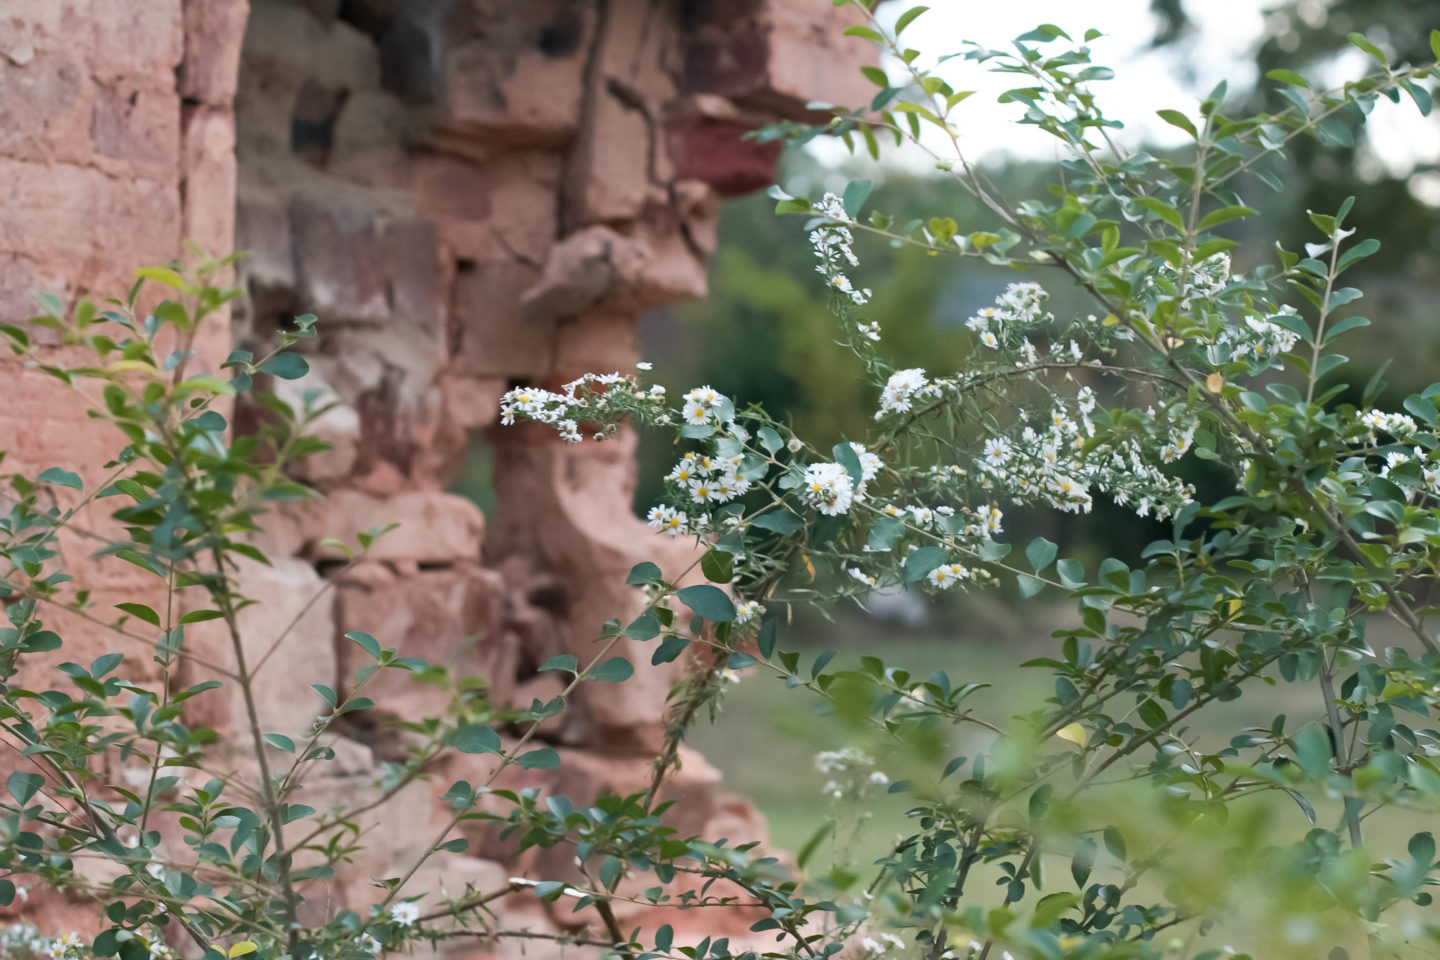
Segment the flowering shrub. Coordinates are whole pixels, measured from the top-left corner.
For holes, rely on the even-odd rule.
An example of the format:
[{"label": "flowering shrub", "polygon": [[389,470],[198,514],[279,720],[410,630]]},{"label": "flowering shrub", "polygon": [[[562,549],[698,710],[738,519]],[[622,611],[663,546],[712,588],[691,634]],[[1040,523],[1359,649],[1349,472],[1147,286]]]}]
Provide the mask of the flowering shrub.
[{"label": "flowering shrub", "polygon": [[[1426,911],[1437,879],[1435,840],[1423,828],[1440,803],[1440,732],[1425,724],[1440,701],[1440,657],[1423,594],[1440,574],[1440,384],[1406,397],[1403,413],[1343,400],[1336,339],[1368,323],[1344,308],[1361,296],[1339,278],[1379,247],[1344,227],[1352,204],[1313,217],[1318,240],[1269,264],[1215,231],[1252,213],[1239,196],[1297,136],[1341,144],[1378,97],[1407,93],[1426,111],[1434,65],[1395,66],[1359,35],[1353,41],[1380,63],[1370,76],[1325,93],[1282,71],[1286,110],[1237,120],[1224,114],[1223,84],[1192,114],[1164,112],[1194,143],[1172,160],[1114,148],[1091,86],[1109,73],[1050,25],[1019,38],[1012,53],[967,47],[964,56],[1018,79],[1005,98],[1070,150],[1049,196],[1018,201],[995,193],[957,147],[964,98],[898,41],[921,7],[900,14],[894,28],[850,27],[889,51],[874,102],[817,128],[790,126],[765,135],[835,136],[876,153],[884,136],[927,150],[994,215],[968,232],[942,215],[906,224],[865,208],[867,183],[815,201],[777,193],[779,213],[802,215],[843,343],[863,362],[877,411],[867,437],[801,438],[766,413],[702,385],[674,401],[636,373],[588,375],[556,391],[521,387],[504,396],[502,422],[539,421],[579,444],[636,424],[672,430],[685,445],[647,519],[660,535],[696,537],[699,574],[640,563],[628,579],[649,598],[639,618],[605,624],[589,662],[562,654],[541,666],[566,678],[562,695],[507,716],[474,685],[359,631],[346,636],[370,659],[343,694],[317,684],[319,717],[304,735],[264,729],[255,710],[256,671],[239,631],[238,559],[265,560],[250,540],[271,501],[310,495],[284,468],[318,446],[306,429],[325,409],[257,394],[267,413],[253,436],[231,438],[220,406],[263,376],[298,379],[307,365],[291,348],[316,334],[307,316],[269,354],[233,353],[218,373],[192,373],[197,329],[236,293],[211,285],[222,263],[141,272],[174,294],[142,318],[135,297],[66,312],[52,299],[34,322],[81,360],[62,366],[21,327],[0,327],[17,355],[79,392],[126,441],[98,486],[62,468],[11,477],[0,535],[7,627],[0,631],[0,729],[22,756],[0,805],[0,903],[22,896],[17,878],[93,897],[105,916],[93,941],[17,925],[0,936],[0,950],[19,956],[246,956],[358,960],[464,937],[561,939],[640,960],[781,957],[1185,958],[1434,954],[1440,935]],[[748,672],[779,677],[871,740],[819,756],[829,798],[877,814],[886,795],[909,804],[893,846],[873,864],[811,867],[826,822],[790,869],[752,844],[676,834],[658,797],[688,729]],[[914,676],[873,656],[846,670],[783,643],[787,610],[892,591],[980,590],[1004,582],[1073,599],[1079,615],[1029,667],[1049,672],[1053,697],[984,711],[972,699],[983,680]],[[505,769],[554,769],[559,754],[534,739],[579,683],[625,681],[634,665],[612,653],[622,638],[653,643],[652,663],[689,659],[647,790],[588,802],[496,786]],[[1038,282],[1013,282],[964,322],[974,361],[962,372],[888,366],[855,246],[865,234],[957,261],[981,261],[1077,286],[1096,304],[1092,316],[1055,316]],[[393,799],[450,751],[490,757],[488,779],[448,785],[449,822],[363,910],[331,911],[311,886],[334,876],[365,845],[355,817]],[[299,800],[306,779],[335,760],[336,720],[371,707],[364,684],[383,670],[446,685],[445,707],[408,723],[402,757],[385,765],[377,798],[319,812]],[[1091,570],[1037,538],[1017,554],[1005,533],[1006,510],[1088,511],[1098,497],[1171,523],[1136,568],[1111,558]],[[487,821],[519,848],[573,847],[584,882],[527,877],[431,903],[410,882],[436,853],[464,850],[461,821]],[[122,602],[118,620],[55,568],[62,534],[87,536],[149,577],[164,603]],[[59,666],[64,690],[32,689],[62,637],[44,617],[64,611],[149,650],[158,680],[121,679],[122,654]],[[751,911],[753,941],[620,928],[613,903]],[[237,773],[212,774],[215,733],[190,724],[185,703],[223,688],[239,695],[250,737]],[[487,905],[524,889],[595,918],[592,936],[512,928]],[[1236,727],[1234,703],[1276,684],[1313,686],[1311,714]],[[198,659],[185,628],[208,620],[225,629],[235,666],[207,665],[218,678],[178,689],[175,670]],[[1206,503],[1174,470],[1192,456],[1230,469],[1234,492]],[[1366,629],[1382,616],[1404,627],[1408,645],[1373,650]],[[87,506],[110,504],[116,534],[82,529]],[[102,759],[140,763],[138,783],[102,777]],[[355,562],[385,530],[378,527],[340,548]]]}]

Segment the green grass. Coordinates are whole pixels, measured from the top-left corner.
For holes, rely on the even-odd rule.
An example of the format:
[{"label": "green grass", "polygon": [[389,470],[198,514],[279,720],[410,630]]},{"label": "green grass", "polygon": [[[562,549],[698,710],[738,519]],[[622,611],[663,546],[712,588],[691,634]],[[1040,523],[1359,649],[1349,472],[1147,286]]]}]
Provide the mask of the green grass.
[{"label": "green grass", "polygon": [[[903,815],[909,804],[903,795],[881,797],[855,835],[850,833],[854,804],[837,805],[821,793],[827,777],[814,768],[816,751],[854,745],[877,757],[879,767],[895,779],[907,773],[895,767],[893,750],[871,731],[853,729],[824,710],[824,703],[804,689],[786,689],[782,679],[757,667],[726,694],[724,708],[714,724],[694,729],[689,741],[723,772],[725,789],[751,798],[769,820],[773,847],[798,852],[833,813],[842,812],[839,839],[831,839],[817,855],[817,865],[839,860],[864,865],[887,851],[897,835],[910,827]],[[978,681],[992,684],[967,701],[979,715],[1003,725],[1010,716],[1036,707],[1051,691],[1052,678],[1046,668],[1020,668],[1026,659],[1054,653],[1059,642],[1050,635],[1070,617],[1070,607],[1036,605],[1017,611],[991,599],[969,600],[952,631],[910,630],[856,616],[832,624],[806,627],[805,663],[825,648],[839,651],[829,669],[856,665],[865,654],[881,657],[888,666],[908,668],[919,681],[938,668],[947,671],[954,685]],[[1283,684],[1272,687],[1253,685],[1244,698],[1199,712],[1187,735],[1208,744],[1223,743],[1245,726],[1268,726],[1278,712],[1307,720],[1321,710],[1320,694],[1313,685]],[[968,725],[952,729],[951,753],[972,755],[990,736],[978,727]],[[1276,803],[1276,815],[1300,837],[1309,826],[1298,807],[1279,793],[1255,802]],[[1383,812],[1367,823],[1367,835],[1405,847],[1399,828]],[[1332,826],[1338,817],[1338,805],[1318,807],[1319,825]],[[1372,626],[1373,642],[1382,643],[1383,624]]]}]

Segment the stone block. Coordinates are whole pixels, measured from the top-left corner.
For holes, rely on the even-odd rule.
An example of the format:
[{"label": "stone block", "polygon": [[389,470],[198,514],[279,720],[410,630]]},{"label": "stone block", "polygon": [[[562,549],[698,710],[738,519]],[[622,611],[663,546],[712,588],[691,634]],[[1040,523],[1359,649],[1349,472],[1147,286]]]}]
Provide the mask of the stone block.
[{"label": "stone block", "polygon": [[289,207],[293,255],[297,267],[296,286],[300,305],[332,323],[367,325],[402,324],[407,337],[439,338],[444,330],[442,276],[434,225],[417,221],[380,219],[361,209],[334,206],[298,197]]},{"label": "stone block", "polygon": [[[446,569],[424,569],[403,576],[378,576],[361,571],[344,579],[339,588],[339,620],[342,633],[357,630],[373,635],[383,648],[396,648],[402,656],[420,657],[430,663],[450,667],[458,677],[483,677],[495,702],[507,701],[515,672],[515,649],[503,630],[504,594],[500,576],[471,562]],[[362,694],[374,700],[379,710],[408,720],[425,716],[443,706],[445,693],[431,685],[418,682],[409,671],[392,668],[366,678]],[[341,675],[349,685],[358,670],[374,661],[355,643],[342,640],[339,652]]]},{"label": "stone block", "polygon": [[743,137],[759,125],[755,119],[741,115],[711,115],[698,111],[688,111],[671,119],[667,125],[667,146],[679,179],[705,183],[723,197],[733,197],[766,188],[774,182],[775,166],[783,146],[781,142],[760,143]]},{"label": "stone block", "polygon": [[91,155],[89,131],[93,85],[79,56],[56,37],[28,28],[28,24],[0,18],[0,156],[27,160],[82,163]]},{"label": "stone block", "polygon": [[534,283],[537,273],[535,269],[512,259],[503,259],[464,264],[456,273],[452,297],[452,319],[458,344],[455,366],[464,373],[484,377],[520,378],[533,380],[546,377],[553,366],[554,321],[538,321],[528,318],[520,308],[520,297]]},{"label": "stone block", "polygon": [[234,119],[228,111],[207,107],[186,109],[184,119],[183,188],[183,238],[216,257],[227,255],[235,248],[236,175]]},{"label": "stone block", "polygon": [[119,162],[136,174],[158,179],[173,176],[176,160],[180,153],[180,117],[179,100],[173,89],[155,87],[121,78],[110,82],[97,84],[94,94],[90,131],[95,151],[98,156]]},{"label": "stone block", "polygon": [[[294,738],[307,734],[315,717],[328,712],[328,708],[310,684],[336,685],[337,673],[334,597],[329,587],[310,564],[294,558],[272,557],[270,566],[243,559],[231,580],[237,593],[258,601],[239,611],[238,626],[263,733],[279,733]],[[241,689],[228,679],[224,688],[195,697],[187,714],[191,722],[217,729],[222,735],[243,744],[251,732]],[[187,627],[187,647],[203,658],[233,671],[236,665],[233,643],[223,620],[211,620]],[[208,606],[208,595],[191,587],[186,598],[195,610]]]},{"label": "stone block", "polygon": [[[95,169],[62,164],[55,165],[0,159],[0,252],[21,253],[41,271],[66,276],[72,288],[110,297],[130,286],[134,267],[167,261],[178,253],[179,213],[178,190],[172,176],[168,181],[114,179]],[[106,223],[104,231],[95,227]]]},{"label": "stone block", "polygon": [[452,137],[437,141],[437,152],[423,154],[417,159],[415,174],[415,200],[418,216],[435,223],[442,244],[452,258],[472,262],[507,259],[538,264],[544,260],[554,239],[558,207],[557,192],[561,174],[561,158],[551,150],[519,150],[484,159],[469,159],[446,152],[458,144]]},{"label": "stone block", "polygon": [[[478,561],[484,530],[484,517],[474,503],[462,497],[437,491],[411,491],[387,498],[373,497],[355,490],[341,490],[326,500],[325,523],[326,535],[353,544],[357,533],[392,523],[399,526],[373,543],[368,555],[371,560],[415,564],[473,563]],[[333,558],[341,554],[326,547],[321,555]]]},{"label": "stone block", "polygon": [[482,142],[488,147],[558,146],[572,136],[579,120],[584,90],[585,55],[593,22],[592,6],[573,0],[540,0],[522,5],[507,4],[504,0],[462,0],[454,4],[445,27],[446,45],[443,54],[443,98],[436,121],[444,132]]},{"label": "stone block", "polygon": [[184,52],[182,0],[149,0],[143,3],[105,2],[88,3],[81,20],[91,33],[85,46],[91,51],[90,62],[91,72],[102,81],[122,77],[145,82],[154,87],[174,88],[176,68],[180,65]]},{"label": "stone block", "polygon": [[683,87],[687,92],[719,94],[747,107],[798,119],[817,119],[820,115],[805,108],[807,103],[820,100],[858,107],[872,99],[874,89],[857,69],[876,60],[875,48],[866,39],[841,36],[845,27],[864,20],[858,11],[834,8],[825,4],[795,3],[788,0],[698,0],[685,6],[683,19],[684,53]]},{"label": "stone block", "polygon": [[235,96],[242,45],[249,9],[249,0],[183,0],[184,58],[178,74],[180,95],[185,99],[196,103],[225,108],[230,107]]}]

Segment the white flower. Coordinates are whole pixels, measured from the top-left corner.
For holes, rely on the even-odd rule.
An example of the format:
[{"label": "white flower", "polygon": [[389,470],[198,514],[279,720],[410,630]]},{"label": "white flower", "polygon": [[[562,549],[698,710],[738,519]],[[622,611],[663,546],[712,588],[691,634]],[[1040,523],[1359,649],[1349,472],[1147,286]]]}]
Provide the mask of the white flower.
[{"label": "white flower", "polygon": [[374,955],[378,955],[382,948],[382,946],[378,940],[368,933],[364,933],[355,939],[355,943],[364,950]]},{"label": "white flower", "polygon": [[710,421],[711,415],[709,408],[706,404],[694,399],[687,399],[682,408],[682,414],[688,424],[696,426],[703,425]]},{"label": "white flower", "polygon": [[735,622],[741,624],[747,623],[757,619],[765,613],[765,607],[757,601],[749,600],[735,604],[736,615]]},{"label": "white flower", "polygon": [[419,918],[419,905],[412,901],[398,902],[391,905],[389,912],[391,919],[400,926],[408,927],[413,925]]},{"label": "white flower", "polygon": [[803,444],[797,437],[792,437],[786,444],[786,449],[793,454],[800,452],[803,448]]},{"label": "white flower", "polygon": [[981,333],[980,340],[987,347],[993,349],[997,349],[999,345],[998,339],[993,332],[988,330]]},{"label": "white flower", "polygon": [[1009,441],[1003,438],[995,438],[986,441],[984,445],[984,459],[987,465],[1000,466],[1008,462],[1011,457],[1011,447]]},{"label": "white flower", "polygon": [[688,391],[686,395],[687,400],[693,401],[707,407],[718,407],[723,403],[724,397],[707,384]]},{"label": "white flower", "polygon": [[853,567],[848,569],[848,574],[853,578],[866,585],[873,587],[877,585],[877,581],[875,577],[866,573],[858,567]]},{"label": "white flower", "polygon": [[883,462],[878,455],[867,450],[863,445],[851,441],[849,446],[856,454],[861,466],[862,481],[868,481],[874,479],[883,466]]},{"label": "white flower", "polygon": [[685,513],[666,505],[656,505],[647,514],[647,522],[651,527],[674,536],[686,533],[689,528],[688,518]]},{"label": "white flower", "polygon": [[825,462],[810,465],[806,469],[802,482],[802,489],[807,501],[823,514],[832,516],[847,513],[855,496],[853,483],[846,468],[839,463]]},{"label": "white flower", "polygon": [[922,368],[911,368],[898,371],[890,376],[882,392],[880,404],[881,408],[876,418],[888,413],[909,411],[913,396],[926,388],[929,382]]},{"label": "white flower", "polygon": [[889,784],[890,780],[887,775],[879,771],[875,771],[870,773],[867,779],[870,784],[883,786]]},{"label": "white flower", "polygon": [[653,363],[641,361],[636,364],[636,369],[642,371],[649,371],[653,369]]},{"label": "white flower", "polygon": [[742,679],[740,674],[735,670],[728,668],[723,668],[715,671],[715,675],[724,682],[738,684]]},{"label": "white flower", "polygon": [[692,501],[699,504],[703,504],[709,501],[717,501],[721,499],[718,487],[706,479],[697,479],[690,482],[688,489]]},{"label": "white flower", "polygon": [[927,576],[928,581],[937,588],[943,590],[949,589],[953,584],[962,580],[966,569],[958,564],[942,564],[930,572]]}]

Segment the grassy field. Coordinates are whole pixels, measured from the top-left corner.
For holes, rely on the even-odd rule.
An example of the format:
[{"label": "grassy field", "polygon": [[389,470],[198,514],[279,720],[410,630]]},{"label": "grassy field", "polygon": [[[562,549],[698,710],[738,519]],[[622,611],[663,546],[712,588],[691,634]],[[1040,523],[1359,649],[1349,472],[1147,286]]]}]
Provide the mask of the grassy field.
[{"label": "grassy field", "polygon": [[[852,730],[821,712],[819,699],[801,689],[787,690],[780,679],[753,669],[726,697],[725,708],[714,724],[695,729],[690,742],[724,773],[726,789],[752,798],[769,819],[773,847],[798,852],[832,813],[841,812],[836,833],[816,851],[813,868],[837,862],[862,868],[889,850],[901,832],[911,832],[904,811],[911,805],[904,796],[885,797],[873,805],[868,821],[856,824],[852,804],[837,805],[821,793],[827,777],[816,769],[813,756],[820,750],[856,745],[877,758],[879,767],[894,777],[902,776],[884,742]],[[1039,605],[1017,610],[983,598],[969,605],[959,623],[947,631],[901,629],[892,624],[848,618],[819,630],[805,661],[824,648],[838,650],[833,666],[855,665],[863,655],[875,655],[922,678],[937,668],[948,671],[953,684],[982,680],[993,685],[970,700],[981,716],[1003,723],[1011,715],[1033,708],[1050,693],[1051,677],[1045,668],[1021,669],[1023,660],[1053,652],[1059,642],[1049,635],[1070,616],[1069,608]],[[1187,735],[1222,744],[1245,726],[1267,726],[1278,712],[1307,720],[1323,709],[1320,694],[1313,684],[1282,684],[1272,687],[1256,686],[1240,700],[1202,711]],[[1311,827],[1298,806],[1278,791],[1245,802],[1266,819],[1264,844],[1298,841]],[[1384,811],[1366,821],[1367,841],[1393,852],[1403,852],[1409,833],[1425,827],[1410,817]],[[952,752],[974,755],[978,727],[969,726],[954,732]],[[1339,822],[1340,804],[1322,802],[1317,804],[1318,824],[1330,828]],[[1370,635],[1376,646],[1401,640],[1378,622]],[[1068,873],[1068,861],[1053,868]]]}]

